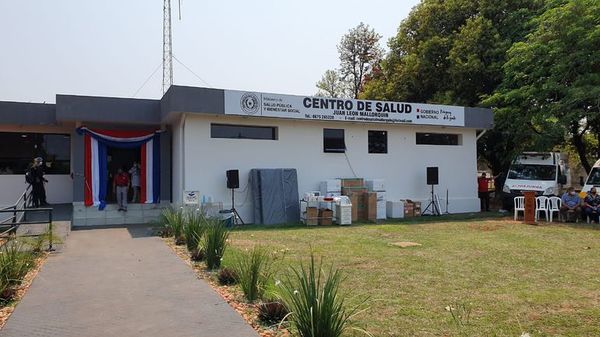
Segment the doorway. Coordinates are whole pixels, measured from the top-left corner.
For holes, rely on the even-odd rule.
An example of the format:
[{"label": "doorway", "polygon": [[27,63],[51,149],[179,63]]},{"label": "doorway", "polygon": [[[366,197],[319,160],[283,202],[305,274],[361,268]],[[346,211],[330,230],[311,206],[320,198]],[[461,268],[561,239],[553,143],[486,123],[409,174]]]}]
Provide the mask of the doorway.
[{"label": "doorway", "polygon": [[[113,179],[117,172],[118,168],[122,168],[126,173],[130,170],[134,162],[140,163],[141,157],[141,147],[129,148],[125,148],[107,147],[108,188],[107,187],[106,203],[116,203],[116,198],[113,189]],[[128,195],[128,201],[132,200],[133,192],[130,188]]]}]

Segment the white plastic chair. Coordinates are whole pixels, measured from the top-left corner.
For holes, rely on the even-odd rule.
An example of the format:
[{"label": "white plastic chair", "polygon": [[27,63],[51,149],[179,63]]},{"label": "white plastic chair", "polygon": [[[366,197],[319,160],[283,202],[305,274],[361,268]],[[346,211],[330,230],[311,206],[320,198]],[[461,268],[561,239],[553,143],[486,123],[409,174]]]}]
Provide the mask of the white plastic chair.
[{"label": "white plastic chair", "polygon": [[525,209],[524,204],[524,196],[518,196],[514,198],[514,220],[516,221],[518,217],[518,212],[521,211],[524,213]]},{"label": "white plastic chair", "polygon": [[538,221],[539,217],[539,212],[543,212],[545,215],[545,220],[547,221],[549,220],[548,201],[549,198],[545,196],[540,196],[536,197],[536,205],[535,216],[535,220]]},{"label": "white plastic chair", "polygon": [[560,212],[561,202],[562,204],[561,198],[554,196],[553,196],[548,199],[548,210],[550,218],[550,222],[553,222],[553,216],[554,212],[556,212],[560,222],[561,218],[560,216]]}]

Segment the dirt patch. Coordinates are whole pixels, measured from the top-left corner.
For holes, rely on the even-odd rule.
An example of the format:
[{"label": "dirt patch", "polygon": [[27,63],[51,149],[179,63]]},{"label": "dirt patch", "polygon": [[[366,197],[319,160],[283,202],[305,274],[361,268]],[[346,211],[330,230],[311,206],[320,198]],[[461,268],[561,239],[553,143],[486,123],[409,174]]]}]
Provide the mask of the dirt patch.
[{"label": "dirt patch", "polygon": [[12,300],[5,306],[0,305],[0,331],[5,324],[17,305],[23,297],[31,285],[38,273],[46,259],[49,253],[44,253],[35,259],[35,267],[33,268],[27,273],[22,282],[16,290],[16,293]]},{"label": "dirt patch", "polygon": [[[289,337],[290,335],[286,329],[275,326],[271,327],[266,327],[259,322],[258,315],[258,304],[254,304],[245,302],[242,292],[235,286],[225,286],[221,285],[216,281],[214,272],[207,271],[203,262],[197,263],[192,261],[185,245],[176,246],[172,238],[164,238],[164,240],[171,249],[187,264],[193,269],[199,278],[209,283],[218,294],[256,330],[261,337]],[[242,241],[251,241],[245,240],[236,240],[236,244]]]},{"label": "dirt patch", "polygon": [[423,245],[415,242],[403,241],[401,242],[395,242],[390,244],[390,245],[395,246],[402,248],[405,248],[418,246],[422,246]]}]

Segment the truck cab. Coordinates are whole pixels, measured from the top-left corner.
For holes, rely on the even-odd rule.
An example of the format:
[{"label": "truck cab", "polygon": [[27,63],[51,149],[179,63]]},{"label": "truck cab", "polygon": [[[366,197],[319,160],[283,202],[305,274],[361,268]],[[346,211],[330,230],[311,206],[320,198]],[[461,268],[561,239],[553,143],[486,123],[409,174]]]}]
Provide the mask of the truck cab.
[{"label": "truck cab", "polygon": [[556,152],[524,152],[516,157],[513,161],[509,169],[506,180],[503,187],[504,202],[505,208],[512,209],[514,197],[523,195],[524,191],[534,191],[537,196],[560,196],[570,183],[570,174],[566,156]]},{"label": "truck cab", "polygon": [[599,188],[600,186],[600,160],[598,160],[593,166],[584,183],[581,191],[587,194],[593,186]]}]

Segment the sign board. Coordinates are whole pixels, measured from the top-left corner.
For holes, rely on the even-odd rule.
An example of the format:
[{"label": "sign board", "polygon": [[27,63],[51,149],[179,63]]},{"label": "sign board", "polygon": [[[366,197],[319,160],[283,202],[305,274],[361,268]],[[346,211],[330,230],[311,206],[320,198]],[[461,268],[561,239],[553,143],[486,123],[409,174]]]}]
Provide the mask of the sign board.
[{"label": "sign board", "polygon": [[225,114],[234,115],[312,120],[406,124],[445,126],[464,126],[464,107],[414,103],[362,100],[288,95],[225,90],[224,95],[224,106]]},{"label": "sign board", "polygon": [[184,191],[183,196],[183,204],[186,205],[199,205],[200,201],[199,195],[199,191]]}]

